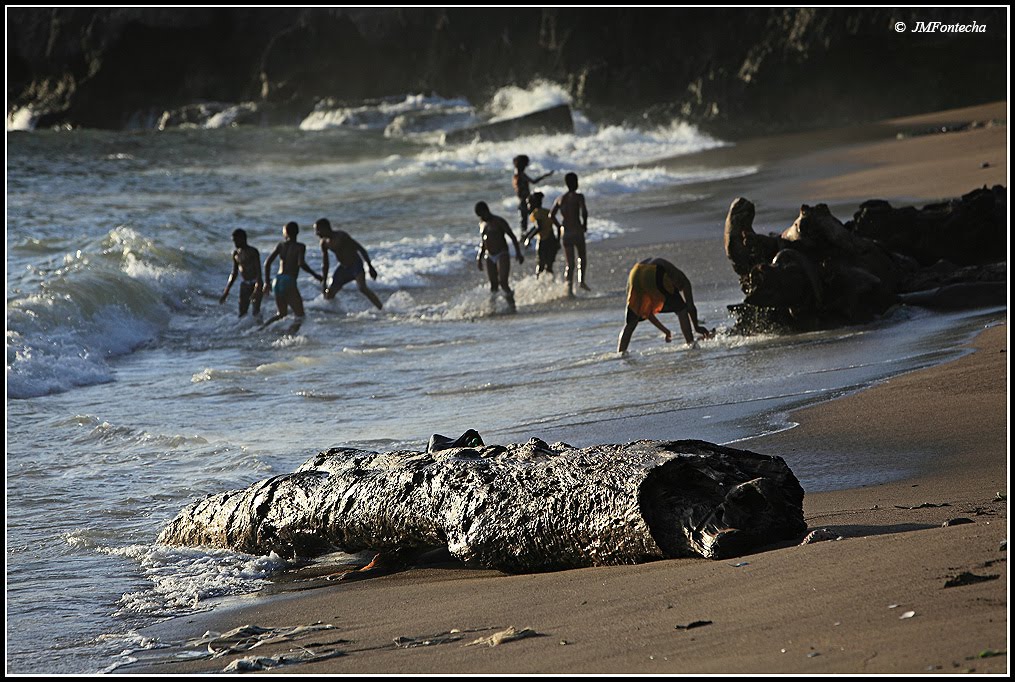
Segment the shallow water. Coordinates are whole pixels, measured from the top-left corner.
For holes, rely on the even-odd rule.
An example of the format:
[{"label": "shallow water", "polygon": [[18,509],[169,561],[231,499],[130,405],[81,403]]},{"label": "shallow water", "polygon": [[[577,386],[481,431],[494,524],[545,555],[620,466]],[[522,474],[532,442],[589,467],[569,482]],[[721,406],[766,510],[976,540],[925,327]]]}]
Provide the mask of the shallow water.
[{"label": "shallow water", "polygon": [[[414,96],[344,110],[315,112],[300,129],[208,127],[161,131],[8,133],[7,334],[7,638],[9,672],[87,673],[110,669],[146,645],[134,631],[156,619],[205,608],[214,597],[254,590],[283,562],[277,558],[154,546],[162,525],[193,499],[291,470],[320,450],[343,444],[378,449],[424,446],[431,433],[455,435],[474,427],[491,443],[527,440],[531,436],[580,446],[641,438],[698,438],[724,444],[786,426],[781,416],[790,408],[841,394],[893,375],[954,357],[953,348],[991,318],[975,314],[943,316],[904,310],[874,326],[784,338],[719,336],[692,349],[662,342],[648,324],[638,328],[628,358],[614,353],[623,315],[623,275],[603,271],[629,231],[628,212],[708,190],[730,197],[757,168],[736,166],[690,173],[667,170],[657,160],[725,144],[681,123],[645,131],[597,124],[578,114],[577,134],[448,147],[439,143],[440,125],[463,125],[479,115],[468,102]],[[473,260],[479,239],[472,204],[483,199],[514,225],[518,215],[510,184],[511,158],[522,150],[532,158],[532,174],[558,170],[542,189],[551,202],[566,170],[578,171],[590,208],[590,293],[568,300],[559,272],[554,282],[533,277],[535,253],[513,271],[519,313],[507,316],[503,299],[492,301]],[[283,322],[262,332],[252,319],[236,319],[236,286],[225,306],[216,304],[230,270],[231,230],[243,226],[264,259],[287,220],[299,222],[311,267],[320,268],[320,253],[310,227],[322,215],[365,244],[380,275],[371,285],[386,306],[378,312],[352,287],[326,302],[306,274],[300,279],[308,317],[297,334],[286,334]],[[667,234],[673,258],[691,275],[701,318],[724,331],[727,304],[741,300],[736,279],[715,236]],[[808,491],[844,487],[905,475],[915,464],[904,452],[894,461],[854,463],[801,459],[789,462]],[[505,94],[495,113],[513,113],[563,97],[557,88]]]}]

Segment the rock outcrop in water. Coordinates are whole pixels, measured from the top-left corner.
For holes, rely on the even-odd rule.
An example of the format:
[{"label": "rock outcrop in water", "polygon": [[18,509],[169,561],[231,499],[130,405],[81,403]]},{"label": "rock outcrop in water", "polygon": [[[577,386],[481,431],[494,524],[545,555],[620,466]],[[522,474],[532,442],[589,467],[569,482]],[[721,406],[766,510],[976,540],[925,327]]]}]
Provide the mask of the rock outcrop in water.
[{"label": "rock outcrop in water", "polygon": [[245,489],[214,495],[189,505],[160,534],[159,543],[219,547],[257,554],[273,552],[292,557],[307,557],[334,550],[422,550],[446,546],[452,555],[468,564],[517,573],[636,562],[675,557],[727,558],[782,539],[796,539],[807,529],[802,514],[803,488],[782,459],[697,441],[640,441],[623,445],[602,445],[580,449],[531,439],[526,445],[455,447],[427,453],[408,451],[378,453],[340,447],[321,453],[292,473],[267,479]]},{"label": "rock outcrop in water", "polygon": [[[562,83],[581,106],[606,107],[624,115],[649,109],[650,122],[667,124],[676,117],[706,125],[725,138],[802,127],[826,126],[1005,99],[1007,92],[1007,20],[1005,8],[920,7],[871,8],[493,7],[308,8],[198,7],[10,7],[7,12],[7,72],[8,112],[30,108],[41,127],[57,124],[114,129],[159,120],[161,113],[204,102],[253,103],[278,122],[309,113],[317,101],[327,98],[348,102],[407,93],[435,92],[447,97],[465,96],[478,105],[505,84],[526,87],[537,78]],[[982,27],[978,32],[911,32],[918,22]],[[896,33],[896,22],[905,22],[908,32]]]},{"label": "rock outcrop in water", "polygon": [[507,140],[527,135],[544,134],[570,134],[575,131],[570,106],[566,104],[559,105],[514,118],[486,123],[478,126],[448,132],[445,136],[445,142],[453,143],[479,141],[496,141]]},{"label": "rock outcrop in water", "polygon": [[894,208],[882,199],[863,202],[852,220],[843,225],[824,204],[802,206],[795,222],[780,234],[759,234],[753,230],[754,206],[748,199],[738,198],[730,206],[724,229],[724,246],[745,295],[744,303],[730,306],[740,332],[784,330],[797,331],[827,328],[869,321],[899,302],[938,308],[972,308],[1005,303],[1006,299],[1006,188],[978,189],[954,200],[920,208]]}]

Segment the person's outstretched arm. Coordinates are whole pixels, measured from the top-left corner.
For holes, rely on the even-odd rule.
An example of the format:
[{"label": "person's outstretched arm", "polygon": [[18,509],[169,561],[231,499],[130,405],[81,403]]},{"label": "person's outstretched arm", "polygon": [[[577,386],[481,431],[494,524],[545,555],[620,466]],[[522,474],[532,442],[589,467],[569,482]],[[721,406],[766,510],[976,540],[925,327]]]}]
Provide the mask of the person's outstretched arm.
[{"label": "person's outstretched arm", "polygon": [[650,314],[647,319],[664,334],[665,340],[668,343],[672,341],[672,335],[670,330],[654,315]]},{"label": "person's outstretched arm", "polygon": [[305,245],[301,245],[300,254],[300,267],[316,279],[322,282],[324,281],[324,277],[311,268],[307,263],[305,259],[306,249]]},{"label": "person's outstretched arm", "polygon": [[254,248],[253,252],[254,256],[254,261],[256,268],[256,288],[255,292],[259,295],[263,292],[264,286],[264,279],[262,275],[262,265],[258,251]]},{"label": "person's outstretched arm", "polygon": [[680,290],[680,295],[684,298],[686,305],[686,312],[689,317],[689,321],[694,330],[706,339],[710,338],[714,335],[710,330],[700,324],[697,315],[697,310],[693,298],[692,288],[689,280],[683,289]]},{"label": "person's outstretched arm", "polygon": [[524,260],[519,243],[510,226],[505,225],[507,233],[514,245],[518,262],[521,264],[525,261]]},{"label": "person's outstretched arm", "polygon": [[373,267],[368,254],[365,248],[361,244],[354,240],[352,241],[356,249],[366,263],[369,273],[372,279],[376,280],[377,276],[376,270]]},{"label": "person's outstretched arm", "polygon": [[326,293],[327,287],[327,276],[330,267],[329,250],[323,243],[321,247],[322,255],[322,277],[321,281],[322,285],[322,293]]},{"label": "person's outstretched arm", "polygon": [[219,300],[219,304],[223,304],[227,298],[231,288],[237,276],[239,267],[235,257],[233,260],[232,270],[224,290]]},{"label": "person's outstretched arm", "polygon": [[482,270],[483,268],[483,257],[486,252],[486,244],[484,239],[481,243],[480,248],[477,254],[476,262],[477,266],[477,269]]},{"label": "person's outstretched arm", "polygon": [[280,246],[277,245],[276,247],[266,259],[264,263],[264,273],[266,285],[263,289],[270,290],[271,272],[271,265],[275,258],[279,253]]}]

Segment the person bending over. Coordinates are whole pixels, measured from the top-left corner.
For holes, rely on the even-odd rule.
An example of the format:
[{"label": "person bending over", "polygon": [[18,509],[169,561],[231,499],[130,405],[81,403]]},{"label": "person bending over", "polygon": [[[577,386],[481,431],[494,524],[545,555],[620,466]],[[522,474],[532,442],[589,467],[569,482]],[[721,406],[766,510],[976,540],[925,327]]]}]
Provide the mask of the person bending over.
[{"label": "person bending over", "polygon": [[626,323],[621,333],[618,344],[618,352],[626,353],[634,330],[641,321],[647,319],[663,333],[667,343],[672,340],[671,331],[655,316],[661,312],[671,312],[677,315],[687,345],[693,345],[695,341],[692,329],[705,338],[711,338],[715,333],[700,325],[693,299],[691,283],[685,274],[669,261],[661,258],[648,258],[634,265],[629,274],[627,293]]}]

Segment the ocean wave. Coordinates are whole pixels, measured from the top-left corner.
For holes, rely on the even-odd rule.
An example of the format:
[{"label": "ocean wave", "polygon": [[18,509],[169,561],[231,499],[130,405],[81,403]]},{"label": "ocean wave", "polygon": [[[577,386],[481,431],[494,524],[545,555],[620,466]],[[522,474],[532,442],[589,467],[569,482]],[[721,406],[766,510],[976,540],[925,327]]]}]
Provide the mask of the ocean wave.
[{"label": "ocean wave", "polygon": [[[426,96],[419,93],[397,98],[392,98],[355,106],[343,106],[327,100],[318,103],[313,111],[298,126],[303,130],[322,130],[338,127],[344,127],[365,130],[386,130],[393,125],[405,132],[420,132],[427,129],[439,129],[431,127],[435,119],[445,125],[453,123],[468,125],[475,115],[469,101],[462,99],[448,99],[437,96]],[[414,120],[425,121],[431,119],[418,130],[409,123]]]},{"label": "ocean wave", "polygon": [[[511,170],[513,158],[522,150],[531,157],[532,168],[570,170],[586,173],[609,168],[635,165],[695,152],[725,144],[683,121],[674,121],[668,125],[645,129],[619,125],[596,126],[581,111],[573,110],[574,134],[531,135],[503,142],[476,142],[454,146],[431,145],[431,149],[423,149],[408,166],[399,164],[385,172],[391,175],[412,175],[448,171]],[[305,130],[321,130],[337,127],[365,130],[383,130],[387,137],[420,136],[420,141],[437,141],[433,133],[453,131],[485,121],[492,122],[521,116],[561,104],[571,104],[571,96],[563,85],[538,79],[527,87],[509,86],[499,89],[484,105],[477,107],[463,99],[447,99],[437,96],[412,95],[353,106],[341,106],[323,101],[299,126]]]},{"label": "ocean wave", "polygon": [[100,422],[95,418],[90,418],[92,422],[92,428],[88,433],[75,438],[75,442],[81,443],[96,442],[108,442],[112,441],[146,445],[154,445],[160,448],[176,449],[186,446],[207,445],[208,441],[204,438],[199,436],[169,435],[151,433],[146,431],[124,426],[117,426],[104,421]]},{"label": "ocean wave", "polygon": [[13,109],[8,113],[6,121],[6,129],[8,132],[15,131],[30,131],[35,129],[36,122],[38,117],[36,113],[27,107]]},{"label": "ocean wave", "polygon": [[8,396],[15,398],[33,397],[64,391],[74,387],[113,381],[109,359],[129,353],[156,338],[167,325],[171,310],[189,283],[188,269],[179,252],[144,237],[129,227],[121,226],[110,231],[104,238],[60,259],[50,266],[36,267],[33,272],[40,277],[39,291],[14,298],[8,302],[7,358]]},{"label": "ocean wave", "polygon": [[428,276],[449,274],[463,270],[470,264],[478,247],[478,229],[475,242],[471,243],[448,234],[402,239],[379,243],[370,250],[374,255],[373,260],[378,276],[376,283],[379,288],[410,288],[426,286]]},{"label": "ocean wave", "polygon": [[565,88],[559,84],[544,80],[538,79],[525,88],[514,86],[507,86],[500,89],[492,96],[486,107],[492,114],[491,122],[515,118],[563,104],[571,104],[572,98]]},{"label": "ocean wave", "polygon": [[586,134],[549,134],[531,135],[505,142],[481,141],[458,146],[451,146],[424,151],[417,157],[423,166],[465,169],[489,168],[512,169],[512,159],[523,149],[530,158],[530,175],[551,170],[584,172],[642,164],[722,146],[726,143],[707,135],[691,124],[679,120],[668,125],[646,130],[617,125],[591,128]]}]

